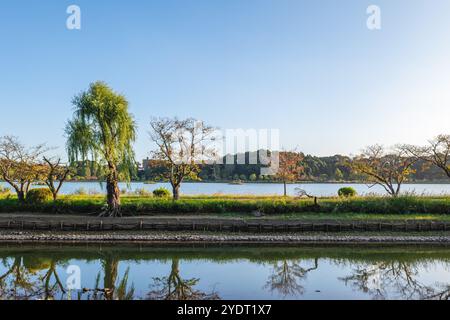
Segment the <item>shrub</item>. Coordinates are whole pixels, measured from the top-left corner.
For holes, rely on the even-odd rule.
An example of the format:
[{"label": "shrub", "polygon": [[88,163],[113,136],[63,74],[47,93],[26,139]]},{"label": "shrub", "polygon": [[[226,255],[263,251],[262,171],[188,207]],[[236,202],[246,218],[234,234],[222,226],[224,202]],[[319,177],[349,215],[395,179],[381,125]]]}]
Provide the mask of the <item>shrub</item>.
[{"label": "shrub", "polygon": [[252,174],[249,176],[249,180],[253,182],[257,180],[257,175],[256,174]]},{"label": "shrub", "polygon": [[357,195],[357,193],[355,189],[351,187],[343,187],[338,190],[338,194],[340,197],[344,197],[348,198],[349,197],[353,197]]},{"label": "shrub", "polygon": [[50,201],[53,200],[53,196],[50,190],[46,188],[39,188],[28,191],[26,198],[26,201],[31,204],[42,204]]},{"label": "shrub", "polygon": [[153,193],[154,197],[161,198],[166,198],[171,196],[171,192],[165,188],[161,187],[154,190]]}]

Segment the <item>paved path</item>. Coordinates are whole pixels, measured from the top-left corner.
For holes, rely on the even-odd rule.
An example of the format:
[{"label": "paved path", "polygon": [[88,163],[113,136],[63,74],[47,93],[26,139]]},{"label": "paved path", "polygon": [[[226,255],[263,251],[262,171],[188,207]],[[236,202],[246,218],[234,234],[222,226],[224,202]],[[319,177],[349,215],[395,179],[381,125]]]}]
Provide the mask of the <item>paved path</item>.
[{"label": "paved path", "polygon": [[71,242],[100,243],[119,243],[123,242],[150,243],[247,243],[270,244],[296,244],[319,243],[347,243],[351,244],[356,243],[384,243],[419,244],[441,244],[450,245],[450,236],[399,236],[361,235],[328,235],[324,234],[310,235],[286,234],[281,235],[271,234],[222,234],[218,235],[209,233],[188,233],[184,232],[180,233],[160,232],[135,232],[131,233],[127,232],[89,233],[74,233],[66,232],[62,233],[46,232],[28,232],[0,231],[0,243],[22,243],[34,242],[57,243]]}]

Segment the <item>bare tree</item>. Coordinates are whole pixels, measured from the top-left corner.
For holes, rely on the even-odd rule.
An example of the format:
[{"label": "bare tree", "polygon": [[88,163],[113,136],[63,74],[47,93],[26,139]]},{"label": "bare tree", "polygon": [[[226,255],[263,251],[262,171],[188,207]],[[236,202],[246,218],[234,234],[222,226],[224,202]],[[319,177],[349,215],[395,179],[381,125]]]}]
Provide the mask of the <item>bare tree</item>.
[{"label": "bare tree", "polygon": [[57,200],[58,194],[62,186],[67,179],[70,174],[71,174],[72,170],[69,165],[63,165],[60,158],[54,159],[43,157],[44,161],[46,164],[45,180],[44,181],[47,186],[52,193],[54,200]]},{"label": "bare tree", "polygon": [[157,146],[157,150],[153,154],[154,159],[159,161],[167,168],[161,178],[168,179],[171,184],[173,192],[173,199],[178,201],[180,194],[180,186],[185,179],[198,180],[200,171],[200,165],[203,164],[214,155],[214,151],[210,144],[215,140],[214,133],[214,129],[203,122],[191,118],[184,120],[179,120],[176,118],[153,118],[150,124],[152,129],[150,133],[151,138]]},{"label": "bare tree", "polygon": [[421,147],[421,146],[406,145],[402,147],[411,155],[429,163],[436,166],[444,171],[446,175],[450,178],[450,135],[440,135],[433,139],[429,141],[429,145]]},{"label": "bare tree", "polygon": [[10,185],[11,185],[17,194],[19,201],[23,202],[30,187],[33,182],[39,180],[42,174],[42,164],[39,163],[39,160],[43,154],[47,151],[44,144],[39,145],[31,148],[27,148],[19,141],[17,137],[9,136],[0,137],[0,177]]},{"label": "bare tree", "polygon": [[366,176],[368,181],[372,183],[370,187],[377,185],[379,185],[383,187],[389,195],[396,197],[400,194],[401,186],[414,171],[412,167],[417,160],[417,158],[409,156],[403,148],[399,147],[393,148],[390,152],[386,151],[384,147],[379,145],[373,145],[375,146],[370,146],[360,155],[354,158],[349,164],[356,173],[360,173]]}]

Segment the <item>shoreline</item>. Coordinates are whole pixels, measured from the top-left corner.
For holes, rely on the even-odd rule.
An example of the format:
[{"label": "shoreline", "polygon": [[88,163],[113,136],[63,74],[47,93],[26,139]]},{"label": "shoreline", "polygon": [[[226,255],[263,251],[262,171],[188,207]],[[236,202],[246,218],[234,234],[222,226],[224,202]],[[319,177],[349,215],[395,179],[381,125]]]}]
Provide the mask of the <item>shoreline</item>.
[{"label": "shoreline", "polygon": [[[367,181],[296,181],[287,183],[288,185],[315,184],[348,184],[352,185],[356,184],[367,185]],[[450,184],[449,180],[440,180],[432,181],[426,180],[428,181],[411,181],[403,182],[404,185],[409,185],[414,184],[425,185],[432,184],[441,185],[445,185]],[[223,180],[219,181],[187,181],[183,184],[232,184],[233,180]],[[242,181],[242,184],[270,184],[283,185],[283,183],[279,181]],[[106,183],[106,181],[98,180],[69,180],[64,183],[94,183],[99,184]],[[146,185],[167,184],[170,182],[166,181],[156,181],[152,182],[135,180],[130,183],[141,183]],[[0,180],[0,183],[6,183],[6,181]],[[119,183],[128,183],[125,181],[119,181]]]},{"label": "shoreline", "polygon": [[303,235],[299,234],[229,234],[162,232],[142,232],[138,233],[122,232],[95,233],[79,232],[62,232],[58,233],[52,232],[20,231],[0,231],[0,244],[45,243],[62,244],[75,243],[96,244],[100,243],[109,244],[127,243],[133,244],[242,244],[280,245],[323,244],[420,244],[441,245],[450,246],[450,234],[438,235],[405,235],[393,234],[389,235],[371,234],[348,234],[342,235],[321,233],[319,234],[307,234]]}]

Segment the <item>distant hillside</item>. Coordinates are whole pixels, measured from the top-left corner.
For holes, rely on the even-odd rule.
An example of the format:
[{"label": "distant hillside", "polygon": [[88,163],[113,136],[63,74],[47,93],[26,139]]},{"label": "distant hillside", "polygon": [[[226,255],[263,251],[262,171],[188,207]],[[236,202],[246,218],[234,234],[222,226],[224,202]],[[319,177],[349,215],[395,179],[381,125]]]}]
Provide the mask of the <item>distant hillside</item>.
[{"label": "distant hillside", "polygon": [[[247,152],[244,154],[238,154],[225,156],[222,162],[226,163],[225,158],[234,159],[234,164],[216,164],[202,165],[200,176],[203,181],[230,181],[234,180],[255,181],[273,181],[273,177],[269,176],[260,176],[261,168],[265,166],[262,164],[257,152]],[[309,155],[303,155],[303,160],[300,164],[303,168],[303,174],[297,178],[301,181],[334,182],[339,181],[363,181],[363,177],[353,172],[347,164],[352,161],[351,157],[339,155],[320,157]],[[419,161],[414,166],[415,173],[411,174],[410,181],[427,182],[448,182],[448,178],[443,171],[437,168],[426,165],[423,161]],[[143,160],[143,167],[139,169],[138,176],[139,180],[154,180],[164,168],[158,165],[150,159]],[[245,159],[244,164],[236,164],[238,159]],[[249,164],[249,159],[257,159],[256,164]]]}]

